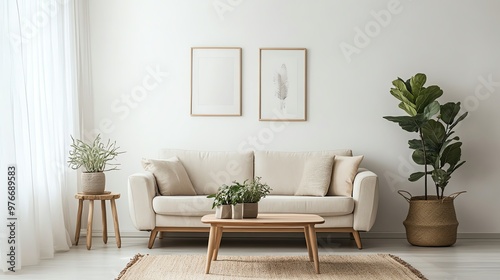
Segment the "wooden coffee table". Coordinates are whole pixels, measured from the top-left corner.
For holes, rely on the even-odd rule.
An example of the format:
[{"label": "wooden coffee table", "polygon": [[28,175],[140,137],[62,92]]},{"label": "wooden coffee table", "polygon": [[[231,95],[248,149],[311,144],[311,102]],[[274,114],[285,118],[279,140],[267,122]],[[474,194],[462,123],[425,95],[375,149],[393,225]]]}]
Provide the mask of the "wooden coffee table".
[{"label": "wooden coffee table", "polygon": [[232,232],[283,232],[292,231],[298,227],[303,227],[307,247],[310,261],[313,261],[316,273],[320,273],[315,225],[324,223],[324,219],[318,215],[308,214],[259,214],[257,218],[253,219],[217,219],[214,214],[202,216],[201,222],[210,224],[210,230],[207,254],[205,273],[208,274],[212,260],[217,260],[218,252],[220,245],[223,231],[225,227]]}]

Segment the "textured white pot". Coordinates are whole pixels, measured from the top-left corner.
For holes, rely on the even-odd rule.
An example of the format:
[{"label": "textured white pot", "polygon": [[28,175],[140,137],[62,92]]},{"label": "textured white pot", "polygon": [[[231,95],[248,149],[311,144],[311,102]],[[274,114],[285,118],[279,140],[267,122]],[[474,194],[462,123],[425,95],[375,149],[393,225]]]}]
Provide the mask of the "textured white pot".
[{"label": "textured white pot", "polygon": [[231,205],[222,205],[216,207],[216,212],[215,214],[216,218],[221,219],[231,219],[232,215],[232,210]]},{"label": "textured white pot", "polygon": [[105,176],[104,172],[95,172],[91,173],[81,173],[82,191],[85,195],[86,194],[92,195],[103,194],[105,189]]},{"label": "textured white pot", "polygon": [[243,219],[243,204],[239,203],[235,205],[232,205],[232,219]]}]

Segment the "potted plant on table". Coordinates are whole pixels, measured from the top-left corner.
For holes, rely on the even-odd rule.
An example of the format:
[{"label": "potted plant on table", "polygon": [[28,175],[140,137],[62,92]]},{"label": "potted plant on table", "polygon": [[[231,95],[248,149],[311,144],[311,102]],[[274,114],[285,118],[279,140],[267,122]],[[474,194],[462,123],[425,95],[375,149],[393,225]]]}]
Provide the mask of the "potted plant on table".
[{"label": "potted plant on table", "polygon": [[213,203],[211,207],[216,209],[215,217],[221,219],[228,219],[232,218],[232,206],[240,201],[241,191],[242,185],[235,183],[231,185],[222,185],[215,194],[208,195],[207,198],[214,198]]},{"label": "potted plant on table", "polygon": [[245,186],[242,191],[241,200],[243,204],[243,218],[256,218],[258,214],[258,203],[261,199],[265,197],[270,193],[271,189],[267,184],[261,182],[261,177],[257,177],[250,182],[245,181]]},{"label": "potted plant on table", "polygon": [[260,182],[260,176],[251,181],[246,180],[242,183],[235,181],[230,185],[222,185],[215,194],[208,195],[207,198],[214,198],[214,201],[211,207],[216,209],[216,218],[223,218],[221,219],[230,218],[236,219],[247,218],[256,218],[258,213],[258,202],[270,192],[271,188],[266,184]]},{"label": "potted plant on table", "polygon": [[[91,144],[88,144],[78,139],[74,139],[71,135],[72,142],[68,161],[69,167],[76,170],[82,166],[84,169],[81,175],[82,189],[82,193],[87,194],[103,194],[105,189],[105,176],[104,172],[118,169],[118,163],[108,163],[124,152],[118,151],[119,147],[116,145],[116,141],[112,143],[110,140],[105,144],[101,142],[100,134],[99,136],[98,134]],[[114,166],[110,168],[105,168],[108,166]]]},{"label": "potted plant on table", "polygon": [[[449,102],[442,105],[436,100],[444,93],[436,84],[425,88],[426,75],[419,73],[405,81],[400,78],[393,81],[394,86],[390,91],[392,95],[400,101],[399,107],[409,115],[405,116],[386,116],[385,119],[399,124],[403,130],[417,134],[419,138],[408,141],[409,148],[413,150],[412,158],[415,163],[423,166],[424,170],[411,174],[408,180],[413,182],[424,178],[424,196],[412,196],[409,192],[400,190],[399,192],[410,204],[408,215],[403,223],[406,229],[407,240],[410,244],[418,246],[452,246],[456,241],[458,223],[453,203],[455,198],[462,192],[455,193],[448,196],[443,195],[445,188],[448,184],[452,174],[466,162],[461,160],[461,149],[462,143],[453,129],[468,115],[467,111],[459,116],[461,108],[460,103]],[[435,195],[428,195],[428,180],[429,174],[435,185]]]}]

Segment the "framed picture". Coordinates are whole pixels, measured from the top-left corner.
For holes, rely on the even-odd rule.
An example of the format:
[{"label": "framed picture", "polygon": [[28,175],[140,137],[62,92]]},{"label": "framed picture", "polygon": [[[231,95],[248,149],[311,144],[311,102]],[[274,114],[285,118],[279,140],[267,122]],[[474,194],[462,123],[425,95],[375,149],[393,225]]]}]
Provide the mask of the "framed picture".
[{"label": "framed picture", "polygon": [[190,114],[193,116],[241,116],[241,53],[242,49],[237,47],[193,47],[191,50],[191,105]]},{"label": "framed picture", "polygon": [[259,55],[260,60],[259,97],[259,120],[264,121],[306,121],[306,104],[307,98],[306,94],[307,82],[306,77],[307,57],[305,48],[261,48]]}]

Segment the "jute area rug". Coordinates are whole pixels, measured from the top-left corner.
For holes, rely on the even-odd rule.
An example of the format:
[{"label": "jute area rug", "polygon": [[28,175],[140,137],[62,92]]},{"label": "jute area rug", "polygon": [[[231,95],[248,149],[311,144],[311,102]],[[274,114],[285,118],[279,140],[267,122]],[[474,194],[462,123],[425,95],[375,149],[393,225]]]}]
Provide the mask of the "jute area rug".
[{"label": "jute area rug", "polygon": [[213,261],[211,265],[210,274],[204,274],[206,255],[143,255],[137,254],[116,279],[122,280],[175,279],[361,279],[365,280],[374,279],[393,279],[397,280],[410,279],[426,279],[420,272],[398,257],[387,254],[353,255],[319,255],[321,274],[315,274],[313,263],[309,261],[307,256],[219,256],[218,261]]}]

